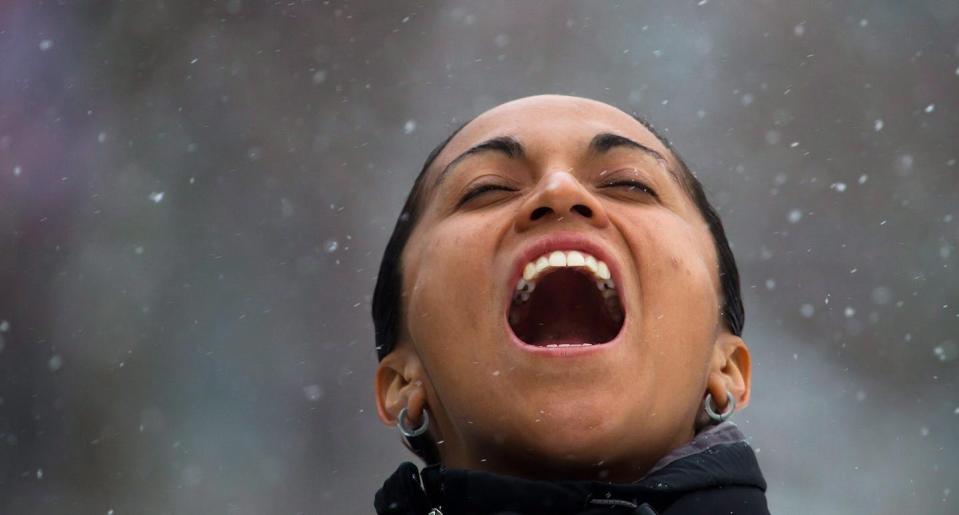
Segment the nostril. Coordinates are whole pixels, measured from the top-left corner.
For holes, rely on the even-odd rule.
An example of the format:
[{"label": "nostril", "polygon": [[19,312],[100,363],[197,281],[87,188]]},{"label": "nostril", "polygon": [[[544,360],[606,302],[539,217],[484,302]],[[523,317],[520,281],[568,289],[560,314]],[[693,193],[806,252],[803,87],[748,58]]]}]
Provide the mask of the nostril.
[{"label": "nostril", "polygon": [[548,207],[540,207],[531,212],[530,218],[532,221],[536,221],[551,212],[552,212],[552,209]]},{"label": "nostril", "polygon": [[571,207],[571,211],[574,211],[587,218],[591,218],[593,214],[592,210],[587,206],[580,204],[578,204]]}]

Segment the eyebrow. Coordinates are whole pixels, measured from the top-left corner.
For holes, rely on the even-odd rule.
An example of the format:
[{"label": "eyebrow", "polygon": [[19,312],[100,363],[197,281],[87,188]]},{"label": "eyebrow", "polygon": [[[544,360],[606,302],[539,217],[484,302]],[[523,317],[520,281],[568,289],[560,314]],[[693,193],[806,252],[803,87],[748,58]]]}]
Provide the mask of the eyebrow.
[{"label": "eyebrow", "polygon": [[589,145],[590,151],[597,154],[605,153],[614,148],[623,147],[638,149],[646,153],[659,160],[666,161],[665,157],[657,151],[635,141],[620,135],[606,132],[597,134],[591,141]]},{"label": "eyebrow", "polygon": [[597,134],[591,141],[589,145],[589,150],[595,154],[602,154],[607,152],[614,148],[622,147],[640,150],[660,162],[674,180],[682,187],[683,182],[670,165],[669,162],[663,154],[647,146],[625,137],[617,134],[605,132]]},{"label": "eyebrow", "polygon": [[501,136],[489,139],[470,148],[459,155],[448,164],[446,166],[434,182],[434,188],[439,185],[452,169],[466,158],[480,154],[494,152],[502,153],[509,158],[521,158],[525,156],[525,152],[524,148],[520,142],[511,136]]},{"label": "eyebrow", "polygon": [[[525,150],[519,141],[511,136],[499,136],[487,140],[468,149],[455,158],[442,170],[434,183],[435,189],[455,167],[466,158],[485,153],[500,153],[511,159],[526,157]],[[604,132],[593,137],[588,146],[590,153],[598,155],[606,153],[615,148],[626,148],[639,150],[662,163],[673,179],[682,185],[682,182],[669,165],[668,161],[660,152],[626,137],[614,133]]]}]

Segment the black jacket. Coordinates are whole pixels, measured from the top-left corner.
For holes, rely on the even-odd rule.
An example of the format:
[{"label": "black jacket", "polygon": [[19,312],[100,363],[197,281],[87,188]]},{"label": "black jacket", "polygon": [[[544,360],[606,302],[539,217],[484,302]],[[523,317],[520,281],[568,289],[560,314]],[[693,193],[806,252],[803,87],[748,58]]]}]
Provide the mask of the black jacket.
[{"label": "black jacket", "polygon": [[673,515],[700,514],[769,515],[765,495],[766,485],[754,453],[734,424],[727,422],[699,434],[693,441],[664,458],[642,479],[633,483],[610,483],[599,481],[537,481],[472,470],[448,469],[438,464],[425,467],[421,474],[413,463],[405,462],[387,480],[376,495],[374,505],[379,515],[488,515],[575,515]]}]

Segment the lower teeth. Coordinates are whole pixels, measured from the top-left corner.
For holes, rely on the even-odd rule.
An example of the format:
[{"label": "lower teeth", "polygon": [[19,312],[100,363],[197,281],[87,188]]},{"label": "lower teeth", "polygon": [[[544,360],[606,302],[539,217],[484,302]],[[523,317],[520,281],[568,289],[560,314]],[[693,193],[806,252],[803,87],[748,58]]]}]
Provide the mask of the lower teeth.
[{"label": "lower teeth", "polygon": [[544,347],[550,348],[565,347],[578,347],[591,346],[594,344],[588,343],[584,343],[580,344],[549,344]]}]

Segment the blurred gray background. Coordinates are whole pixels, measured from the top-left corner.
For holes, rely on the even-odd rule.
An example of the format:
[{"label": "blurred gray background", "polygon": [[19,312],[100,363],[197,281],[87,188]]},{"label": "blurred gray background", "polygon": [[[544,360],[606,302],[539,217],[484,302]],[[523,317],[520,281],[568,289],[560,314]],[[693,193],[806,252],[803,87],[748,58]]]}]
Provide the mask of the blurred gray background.
[{"label": "blurred gray background", "polygon": [[393,429],[376,420],[371,380],[376,363],[368,312],[376,267],[407,190],[429,150],[460,122],[503,101],[544,91],[589,96],[644,114],[671,139],[707,187],[725,222],[742,272],[747,315],[745,336],[755,355],[753,403],[736,417],[759,452],[774,513],[956,514],[959,510],[959,7],[955,0],[803,2],[709,0],[618,2],[95,1],[0,3],[0,514],[372,513],[372,494],[401,460],[410,459]]}]

